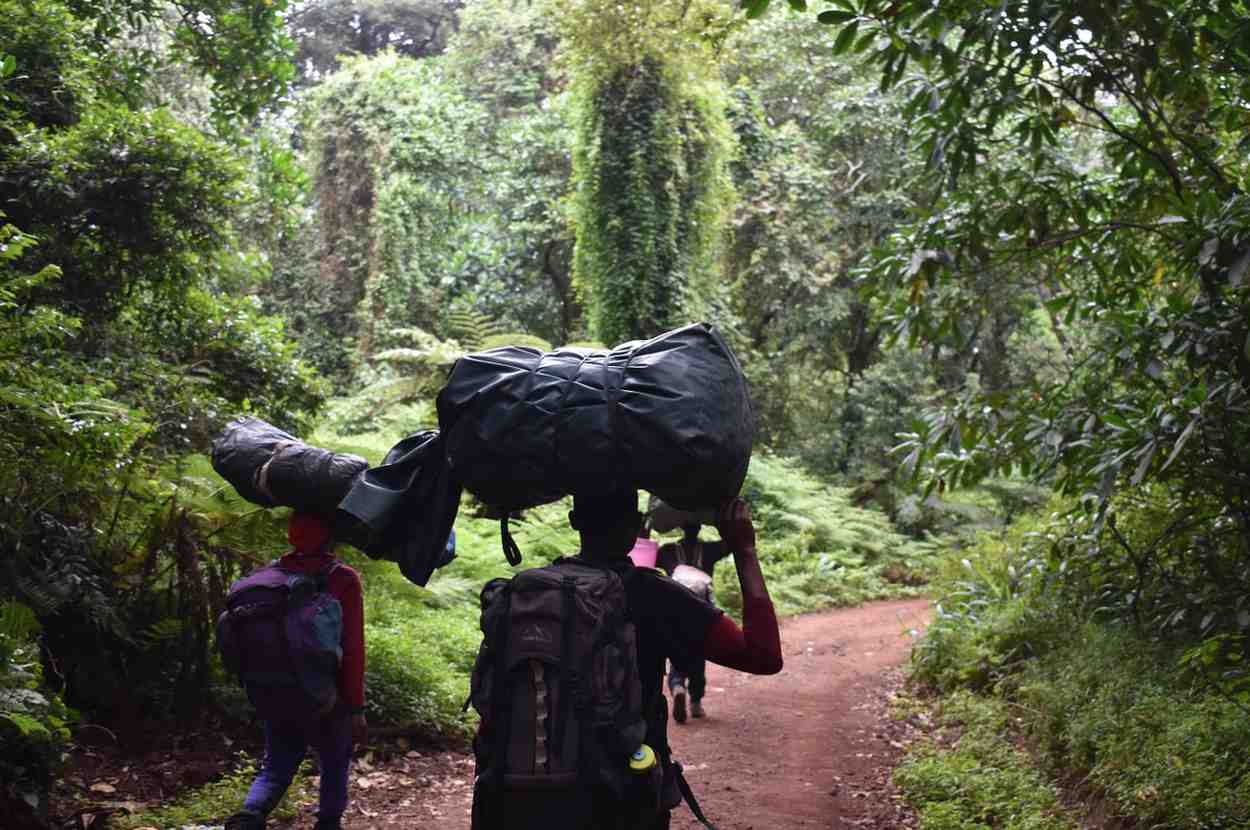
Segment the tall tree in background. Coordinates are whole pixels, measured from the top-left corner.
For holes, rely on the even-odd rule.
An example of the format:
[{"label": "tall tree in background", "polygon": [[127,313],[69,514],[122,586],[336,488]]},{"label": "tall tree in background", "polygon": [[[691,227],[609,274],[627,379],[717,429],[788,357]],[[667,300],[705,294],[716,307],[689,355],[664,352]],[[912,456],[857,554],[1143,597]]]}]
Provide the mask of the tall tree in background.
[{"label": "tall tree in background", "polygon": [[910,336],[929,338],[955,325],[969,284],[995,270],[1000,274],[1031,272],[1063,336],[1082,328],[1097,334],[1075,357],[1084,370],[1059,382],[953,413],[927,439],[932,446],[948,442],[958,425],[960,455],[946,471],[954,478],[1013,463],[1060,464],[1066,489],[1107,497],[1120,484],[1135,485],[1152,477],[1185,481],[1222,496],[1250,544],[1250,465],[1228,461],[1245,458],[1250,359],[1247,336],[1250,204],[1244,127],[1250,90],[1250,26],[1241,3],[1173,2],[1075,6],[1064,3],[1012,3],[992,9],[973,3],[866,3],[822,14],[822,20],[839,26],[837,43],[848,49],[879,40],[881,49],[871,53],[889,85],[914,68],[910,112],[941,186],[940,197],[879,261],[877,272],[897,286],[893,311]]},{"label": "tall tree in background", "polygon": [[441,63],[412,60],[389,52],[374,58],[352,58],[317,88],[309,103],[310,133],[316,148],[314,177],[321,239],[317,283],[322,305],[321,323],[347,348],[366,358],[375,352],[388,327],[412,325],[437,330],[451,293],[457,262],[469,253],[472,217],[482,206],[482,179],[471,172],[484,136],[486,112],[446,78]]},{"label": "tall tree in background", "polygon": [[[960,485],[1003,470],[1049,473],[1090,511],[1089,535],[1062,556],[1070,571],[1090,574],[1090,603],[1122,602],[1126,617],[1202,634],[1250,630],[1245,598],[1250,586],[1250,179],[1245,126],[1250,115],[1250,20],[1244,2],[1168,1],[1095,3],[856,0],[819,13],[820,22],[837,27],[835,49],[864,54],[888,88],[907,80],[910,116],[933,177],[936,198],[880,252],[864,275],[886,290],[897,331],[917,344],[932,344],[959,331],[976,296],[1001,285],[1033,283],[1068,368],[994,390],[975,389],[931,414],[909,441],[910,458],[932,482]],[[1115,528],[1118,509],[1156,510],[1149,545],[1131,545]]]},{"label": "tall tree in background", "polygon": [[607,343],[647,336],[709,313],[720,284],[720,249],[731,191],[727,167],[734,143],[726,118],[726,101],[713,49],[714,42],[732,29],[732,10],[717,4],[648,2],[626,8],[614,2],[556,2],[573,77],[577,134],[574,156],[575,195],[572,215],[577,239],[573,263],[574,278],[587,302],[591,334]]},{"label": "tall tree in background", "polygon": [[478,152],[479,175],[485,179],[490,227],[480,235],[490,241],[478,247],[466,277],[477,308],[512,330],[528,332],[557,345],[585,338],[582,308],[572,282],[573,240],[563,203],[570,183],[573,136],[562,108],[566,69],[554,59],[558,45],[557,24],[543,4],[519,4],[504,0],[474,0],[462,10],[459,28],[444,58],[450,73],[489,113],[486,139]]}]

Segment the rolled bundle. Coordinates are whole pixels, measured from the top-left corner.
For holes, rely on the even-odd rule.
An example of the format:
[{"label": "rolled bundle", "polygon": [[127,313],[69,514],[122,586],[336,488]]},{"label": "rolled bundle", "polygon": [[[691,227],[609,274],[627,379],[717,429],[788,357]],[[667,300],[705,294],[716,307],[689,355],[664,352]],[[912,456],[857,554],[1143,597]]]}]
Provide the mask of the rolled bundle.
[{"label": "rolled bundle", "polygon": [[285,506],[303,511],[331,514],[359,476],[368,466],[368,462],[359,456],[334,452],[309,445],[292,435],[257,418],[246,416],[229,423],[213,444],[211,454],[213,468],[246,500],[265,507]]}]

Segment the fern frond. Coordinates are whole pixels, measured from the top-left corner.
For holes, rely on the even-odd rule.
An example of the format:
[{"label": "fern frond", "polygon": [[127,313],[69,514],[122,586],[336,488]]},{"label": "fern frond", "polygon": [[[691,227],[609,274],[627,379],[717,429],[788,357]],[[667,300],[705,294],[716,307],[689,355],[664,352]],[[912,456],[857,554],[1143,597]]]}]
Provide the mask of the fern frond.
[{"label": "fern frond", "polygon": [[0,604],[0,637],[16,640],[24,640],[38,633],[41,627],[34,611],[28,606],[22,603],[14,601],[6,601]]},{"label": "fern frond", "polygon": [[486,314],[465,305],[461,305],[452,309],[448,315],[448,329],[450,334],[470,351],[477,351],[483,349],[483,344],[488,338],[499,335],[501,327],[498,321]]},{"label": "fern frond", "polygon": [[157,646],[177,640],[183,634],[183,623],[179,618],[168,617],[160,620],[147,627],[141,634],[139,639],[151,646]]},{"label": "fern frond", "polygon": [[409,365],[414,364],[421,365],[430,357],[429,350],[400,347],[387,350],[374,355],[374,359],[380,362],[392,364]]}]

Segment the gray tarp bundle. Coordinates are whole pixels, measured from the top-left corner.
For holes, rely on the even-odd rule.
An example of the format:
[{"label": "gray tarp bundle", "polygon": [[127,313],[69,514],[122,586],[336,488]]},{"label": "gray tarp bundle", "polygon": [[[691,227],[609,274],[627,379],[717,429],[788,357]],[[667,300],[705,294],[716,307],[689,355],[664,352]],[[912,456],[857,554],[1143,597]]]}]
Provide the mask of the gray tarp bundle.
[{"label": "gray tarp bundle", "polygon": [[653,499],[649,502],[647,511],[650,519],[651,529],[658,533],[666,533],[690,525],[715,525],[715,510],[686,511],[680,510],[659,499]]},{"label": "gray tarp bundle", "polygon": [[283,506],[310,512],[331,514],[355,480],[368,466],[368,462],[359,456],[334,452],[309,445],[292,435],[257,418],[246,416],[231,422],[213,443],[211,457],[213,468],[234,487],[242,498],[265,507]]},{"label": "gray tarp bundle", "polygon": [[606,352],[570,348],[544,353],[532,348],[508,347],[472,354],[458,360],[437,400],[439,422],[452,474],[485,503],[512,511],[549,502],[574,492],[602,493],[624,488],[647,489],[675,507],[692,509],[714,506],[738,494],[746,474],[755,431],[745,376],[734,354],[717,331],[708,324],[695,324],[643,341],[631,341]]}]

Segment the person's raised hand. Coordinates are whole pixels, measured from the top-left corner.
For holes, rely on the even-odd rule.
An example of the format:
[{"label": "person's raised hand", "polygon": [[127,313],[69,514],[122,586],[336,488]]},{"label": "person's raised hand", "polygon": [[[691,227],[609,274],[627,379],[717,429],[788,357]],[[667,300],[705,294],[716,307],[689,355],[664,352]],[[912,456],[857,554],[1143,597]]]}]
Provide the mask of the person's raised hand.
[{"label": "person's raised hand", "polygon": [[749,506],[742,498],[735,498],[723,505],[717,515],[717,527],[722,539],[733,553],[744,552],[748,550],[754,551],[756,540]]}]

